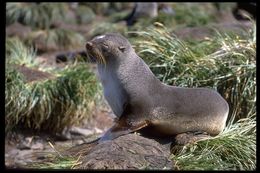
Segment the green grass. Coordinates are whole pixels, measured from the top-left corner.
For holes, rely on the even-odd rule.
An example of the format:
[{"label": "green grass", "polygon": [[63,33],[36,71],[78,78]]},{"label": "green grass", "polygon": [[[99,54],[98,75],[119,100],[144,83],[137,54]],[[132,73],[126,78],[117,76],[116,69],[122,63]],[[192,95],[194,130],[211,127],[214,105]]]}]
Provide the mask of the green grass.
[{"label": "green grass", "polygon": [[185,146],[181,152],[175,155],[172,154],[171,159],[175,160],[175,167],[180,170],[256,170],[256,123],[255,114],[252,114],[251,117],[241,119],[235,123],[231,123],[226,127],[222,133],[217,136],[207,140],[200,141],[194,144],[190,144]]},{"label": "green grass", "polygon": [[174,17],[175,21],[175,25],[182,26],[187,26],[191,27],[198,26],[202,26],[208,24],[209,22],[213,22],[216,20],[215,15],[216,10],[212,3],[176,3],[173,6],[174,11],[175,9],[175,15]]},{"label": "green grass", "polygon": [[[16,70],[12,64],[14,60],[12,55],[16,55],[15,51],[19,52],[26,51],[21,55],[28,53],[26,49],[14,49],[10,48],[11,52],[7,58],[11,60],[6,64],[5,75],[5,111],[6,133],[18,125],[33,129],[49,131],[53,133],[62,131],[66,127],[82,123],[82,120],[91,117],[91,111],[94,107],[97,98],[99,94],[100,88],[99,84],[96,79],[95,75],[91,72],[89,67],[85,64],[81,64],[77,63],[66,66],[66,68],[58,70],[52,70],[52,74],[56,78],[42,80],[40,81],[26,82],[23,74]],[[22,64],[27,66],[27,63]]]},{"label": "green grass", "polygon": [[51,153],[53,154],[47,153],[49,154],[49,158],[48,159],[52,161],[39,162],[30,164],[28,167],[28,168],[43,169],[74,169],[74,167],[82,163],[81,162],[80,160],[82,158],[80,157],[76,159],[74,157],[70,157],[66,156],[67,157],[59,156],[55,155],[57,154]]},{"label": "green grass", "polygon": [[24,80],[25,82],[24,76],[19,73],[14,69],[10,67],[7,67],[5,71],[5,126],[6,130],[8,130],[12,128],[20,121],[22,116],[17,116],[22,114],[22,112],[26,112],[27,108],[26,99],[30,93],[22,92],[19,91],[26,91],[25,85],[24,84]]},{"label": "green grass", "polygon": [[65,156],[59,151],[60,149],[60,147],[58,151],[49,141],[49,144],[54,151],[55,152],[38,153],[39,155],[43,154],[45,157],[44,161],[40,162],[33,162],[28,165],[27,164],[27,168],[46,169],[72,169],[76,166],[82,163],[80,160],[81,159],[81,155],[77,158],[69,156]]},{"label": "green grass", "polygon": [[36,51],[31,47],[27,48],[20,39],[19,39],[15,37],[13,38],[7,38],[6,41],[5,45],[6,49],[6,57],[7,63],[16,64],[25,64],[29,67],[33,67],[38,65],[39,64],[35,61],[36,55]]}]

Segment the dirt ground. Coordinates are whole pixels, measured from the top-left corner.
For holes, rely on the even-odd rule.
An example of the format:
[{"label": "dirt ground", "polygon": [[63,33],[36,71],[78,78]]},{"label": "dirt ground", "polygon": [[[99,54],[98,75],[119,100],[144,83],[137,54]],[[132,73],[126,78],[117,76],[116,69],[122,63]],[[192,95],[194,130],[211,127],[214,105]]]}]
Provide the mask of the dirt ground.
[{"label": "dirt ground", "polygon": [[[5,139],[5,164],[6,168],[25,168],[29,165],[34,162],[39,162],[47,156],[50,152],[54,153],[56,148],[59,151],[76,145],[91,140],[96,138],[99,136],[110,127],[112,126],[113,120],[111,115],[111,111],[107,110],[97,110],[95,115],[93,119],[89,122],[81,127],[73,127],[64,133],[67,134],[50,135],[44,132],[38,133],[34,133],[33,131],[25,130],[18,130],[8,135]],[[49,142],[54,146],[54,150],[49,143]]]}]

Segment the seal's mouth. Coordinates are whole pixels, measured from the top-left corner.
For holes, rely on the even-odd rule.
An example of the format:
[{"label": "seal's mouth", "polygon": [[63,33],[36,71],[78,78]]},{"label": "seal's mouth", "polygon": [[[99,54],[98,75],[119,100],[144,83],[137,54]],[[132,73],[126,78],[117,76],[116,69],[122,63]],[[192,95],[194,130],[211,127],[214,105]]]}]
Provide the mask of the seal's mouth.
[{"label": "seal's mouth", "polygon": [[96,47],[94,45],[92,42],[87,42],[86,45],[87,55],[90,60],[101,64],[106,64],[106,62],[104,56],[103,56],[101,51]]}]

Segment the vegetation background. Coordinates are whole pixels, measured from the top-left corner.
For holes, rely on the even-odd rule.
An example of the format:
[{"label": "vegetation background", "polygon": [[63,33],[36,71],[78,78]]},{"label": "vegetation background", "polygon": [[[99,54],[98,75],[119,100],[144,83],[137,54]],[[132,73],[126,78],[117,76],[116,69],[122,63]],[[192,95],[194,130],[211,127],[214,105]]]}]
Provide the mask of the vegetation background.
[{"label": "vegetation background", "polygon": [[[231,11],[236,7],[236,3],[217,3],[219,9],[216,8],[216,3],[167,3],[173,10],[171,14],[159,10],[156,17],[140,18],[133,26],[127,26],[124,19],[131,11],[134,5],[133,3],[111,3],[6,3],[6,45],[5,92],[5,162],[7,167],[14,168],[71,168],[80,163],[80,158],[68,158],[62,157],[56,148],[65,148],[76,144],[70,141],[76,141],[75,137],[69,133],[70,128],[81,127],[88,130],[88,135],[76,139],[81,142],[107,129],[112,124],[111,110],[104,100],[101,86],[96,75],[96,66],[88,61],[80,52],[84,51],[85,42],[97,35],[109,32],[118,32],[128,38],[139,56],[144,59],[156,76],[163,82],[172,85],[187,87],[206,87],[215,89],[229,102],[230,110],[227,126],[221,134],[213,138],[188,145],[176,154],[171,154],[171,159],[175,160],[175,168],[181,170],[254,170],[256,165],[256,25],[252,17],[242,21],[235,19]],[[39,151],[43,155],[48,155],[50,161],[39,162]],[[56,136],[67,139],[68,143],[58,140]],[[57,61],[60,55],[65,58],[64,62]],[[55,150],[56,154],[51,154],[51,150]],[[38,152],[38,157],[31,156]]]}]

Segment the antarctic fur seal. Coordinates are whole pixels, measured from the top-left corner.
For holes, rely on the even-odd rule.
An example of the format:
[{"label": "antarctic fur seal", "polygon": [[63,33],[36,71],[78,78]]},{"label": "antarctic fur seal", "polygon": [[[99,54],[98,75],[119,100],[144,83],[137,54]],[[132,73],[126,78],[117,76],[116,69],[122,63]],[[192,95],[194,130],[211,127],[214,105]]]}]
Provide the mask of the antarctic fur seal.
[{"label": "antarctic fur seal", "polygon": [[210,135],[214,136],[220,133],[224,129],[229,111],[228,103],[223,99],[219,93],[211,89],[203,88],[187,88],[167,85],[158,80],[149,68],[147,64],[137,55],[128,40],[120,34],[113,33],[109,33],[104,35],[98,36],[86,43],[86,47],[87,53],[90,58],[95,58],[97,62],[99,76],[102,84],[105,98],[112,109],[117,118],[115,125],[108,130],[101,138],[100,141],[113,139],[117,137],[146,127],[150,127],[152,133],[163,136],[168,136],[189,132],[205,132]]}]

